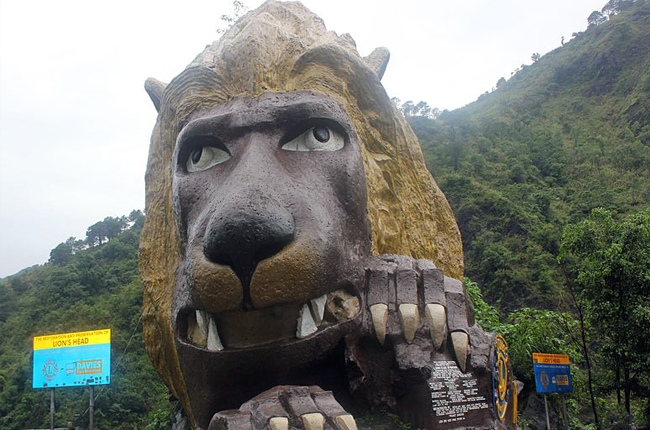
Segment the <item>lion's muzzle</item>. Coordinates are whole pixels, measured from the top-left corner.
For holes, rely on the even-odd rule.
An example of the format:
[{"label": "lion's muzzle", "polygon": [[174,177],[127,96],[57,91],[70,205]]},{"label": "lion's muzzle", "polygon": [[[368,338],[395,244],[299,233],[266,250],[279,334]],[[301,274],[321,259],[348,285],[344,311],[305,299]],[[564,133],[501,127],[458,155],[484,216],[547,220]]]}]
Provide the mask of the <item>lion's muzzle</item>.
[{"label": "lion's muzzle", "polygon": [[293,217],[289,211],[275,202],[265,198],[254,198],[260,202],[251,203],[249,199],[242,197],[240,202],[236,197],[233,205],[212,215],[204,237],[203,248],[203,253],[208,260],[219,265],[230,266],[240,280],[243,290],[243,310],[251,310],[255,309],[250,293],[250,281],[259,262],[276,254],[292,242],[295,236],[295,225]]}]

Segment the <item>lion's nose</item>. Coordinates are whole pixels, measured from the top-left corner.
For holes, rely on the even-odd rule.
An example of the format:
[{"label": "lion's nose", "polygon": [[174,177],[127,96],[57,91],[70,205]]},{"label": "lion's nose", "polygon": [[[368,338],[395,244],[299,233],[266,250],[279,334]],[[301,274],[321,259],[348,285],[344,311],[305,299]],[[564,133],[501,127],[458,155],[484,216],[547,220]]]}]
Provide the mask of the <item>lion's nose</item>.
[{"label": "lion's nose", "polygon": [[293,217],[286,209],[275,205],[263,205],[239,210],[233,209],[213,215],[204,239],[203,250],[206,257],[214,263],[230,266],[239,278],[244,289],[244,310],[253,310],[249,289],[250,281],[257,265],[261,261],[278,253],[287,245],[293,241],[295,233],[295,227]]}]

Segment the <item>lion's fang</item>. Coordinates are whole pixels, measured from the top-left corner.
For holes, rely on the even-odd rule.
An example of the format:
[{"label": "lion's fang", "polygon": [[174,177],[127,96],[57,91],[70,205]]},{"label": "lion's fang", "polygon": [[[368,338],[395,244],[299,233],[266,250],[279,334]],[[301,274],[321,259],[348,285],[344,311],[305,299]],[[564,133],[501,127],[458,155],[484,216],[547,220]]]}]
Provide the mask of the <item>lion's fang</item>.
[{"label": "lion's fang", "polygon": [[301,309],[300,314],[297,320],[297,324],[296,337],[300,339],[308,336],[316,332],[318,328],[312,316],[309,308],[307,304],[304,304]]},{"label": "lion's fang", "polygon": [[311,308],[314,321],[318,324],[323,321],[324,316],[325,308],[327,300],[327,293],[321,296],[310,301]]},{"label": "lion's fang", "polygon": [[207,341],[208,325],[205,316],[203,312],[198,310],[188,315],[188,330],[187,332],[188,340],[193,344],[200,347],[206,347]]},{"label": "lion's fang", "polygon": [[216,324],[212,316],[208,316],[208,328],[207,345],[207,349],[211,351],[220,351],[224,349],[222,344],[218,333]]},{"label": "lion's fang", "polygon": [[188,315],[188,340],[194,345],[201,348],[205,348],[211,351],[219,351],[224,349],[224,348],[219,336],[216,324],[212,315],[204,311],[196,310],[195,312]]}]

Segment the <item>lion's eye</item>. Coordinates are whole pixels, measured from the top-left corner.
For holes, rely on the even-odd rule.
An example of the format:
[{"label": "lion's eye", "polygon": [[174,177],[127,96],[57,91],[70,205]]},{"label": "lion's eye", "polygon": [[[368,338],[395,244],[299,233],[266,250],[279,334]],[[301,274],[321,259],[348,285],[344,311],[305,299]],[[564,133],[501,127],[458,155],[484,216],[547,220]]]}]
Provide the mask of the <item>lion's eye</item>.
[{"label": "lion's eye", "polygon": [[198,146],[191,150],[191,151],[186,162],[186,168],[189,173],[206,170],[213,166],[224,162],[231,158],[229,153],[219,148],[211,146]]},{"label": "lion's eye", "polygon": [[340,134],[329,127],[320,125],[322,126],[314,126],[290,141],[284,144],[281,148],[288,151],[336,151],[343,148],[345,144],[345,138]]}]

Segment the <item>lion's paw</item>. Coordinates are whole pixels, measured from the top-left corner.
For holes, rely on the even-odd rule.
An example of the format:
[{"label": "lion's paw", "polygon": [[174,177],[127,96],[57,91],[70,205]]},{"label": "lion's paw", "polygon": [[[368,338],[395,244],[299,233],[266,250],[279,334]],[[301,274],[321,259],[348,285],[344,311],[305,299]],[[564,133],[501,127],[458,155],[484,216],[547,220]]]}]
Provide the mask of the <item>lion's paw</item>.
[{"label": "lion's paw", "polygon": [[446,276],[428,260],[416,260],[402,255],[381,255],[372,259],[366,267],[366,306],[369,311],[371,330],[382,346],[388,337],[401,338],[410,346],[418,336],[428,335],[434,351],[450,351],[462,372],[466,372],[470,350],[470,329],[474,324],[473,309],[460,281]]},{"label": "lion's paw", "polygon": [[208,430],[292,430],[296,429],[313,430],[357,430],[355,419],[344,410],[334,398],[331,392],[323,390],[315,386],[308,387],[302,386],[277,386],[259,395],[245,403],[237,410],[227,410],[215,414],[210,423]]}]

